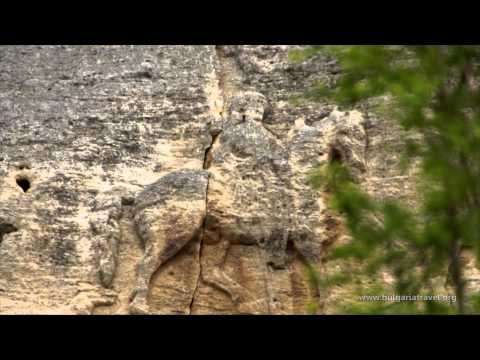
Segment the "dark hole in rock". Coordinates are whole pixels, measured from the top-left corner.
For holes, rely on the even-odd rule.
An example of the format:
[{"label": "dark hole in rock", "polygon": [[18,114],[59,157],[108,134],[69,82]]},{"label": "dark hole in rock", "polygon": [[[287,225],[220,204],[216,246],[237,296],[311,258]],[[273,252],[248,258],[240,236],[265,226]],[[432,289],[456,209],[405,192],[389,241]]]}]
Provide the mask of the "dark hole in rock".
[{"label": "dark hole in rock", "polygon": [[330,150],[329,159],[330,163],[333,164],[340,164],[343,162],[343,158],[341,153],[335,148],[333,148]]},{"label": "dark hole in rock", "polygon": [[21,177],[19,178],[17,178],[16,181],[17,185],[22,188],[23,191],[26,192],[29,190],[31,186],[30,182],[27,178]]},{"label": "dark hole in rock", "polygon": [[296,252],[296,250],[295,245],[293,240],[289,238],[287,241],[286,248],[286,253],[290,256],[294,256]]},{"label": "dark hole in rock", "polygon": [[246,115],[242,115],[242,121],[245,122],[246,120]]},{"label": "dark hole in rock", "polygon": [[18,231],[18,229],[14,226],[12,224],[6,223],[0,223],[0,243],[2,242],[4,234],[5,235],[14,232]]},{"label": "dark hole in rock", "polygon": [[124,206],[133,206],[135,201],[136,200],[132,197],[122,197],[121,200],[121,204]]},{"label": "dark hole in rock", "polygon": [[140,71],[135,74],[135,77],[140,78],[146,78],[151,79],[152,77],[152,75],[150,71]]}]

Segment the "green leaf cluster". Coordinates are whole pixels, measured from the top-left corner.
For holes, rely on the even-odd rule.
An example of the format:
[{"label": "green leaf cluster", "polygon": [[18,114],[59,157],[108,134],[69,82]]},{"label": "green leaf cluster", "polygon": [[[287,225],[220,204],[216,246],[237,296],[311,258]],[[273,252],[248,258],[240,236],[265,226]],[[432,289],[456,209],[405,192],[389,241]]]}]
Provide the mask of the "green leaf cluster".
[{"label": "green leaf cluster", "polygon": [[[305,99],[326,99],[349,106],[365,100],[387,95],[395,119],[405,130],[418,133],[421,142],[404,141],[406,163],[418,163],[418,190],[421,206],[416,210],[398,201],[373,199],[352,181],[348,168],[343,164],[335,162],[314,170],[310,177],[312,186],[329,194],[329,206],[343,218],[352,240],[347,244],[335,248],[330,255],[334,259],[354,259],[362,263],[362,271],[373,278],[384,270],[394,275],[394,291],[399,294],[418,294],[438,291],[433,284],[435,279],[444,278],[457,296],[456,308],[431,302],[420,307],[406,304],[395,305],[400,312],[451,313],[477,312],[480,308],[477,294],[468,294],[466,290],[465,266],[462,254],[469,252],[480,260],[480,92],[478,86],[480,46],[385,46],[381,45],[343,46],[314,46],[292,53],[291,60],[303,61],[323,52],[338,59],[343,72],[333,89],[318,83],[306,92]],[[376,305],[369,310],[391,314],[392,307]],[[353,304],[356,312],[364,312]]]}]

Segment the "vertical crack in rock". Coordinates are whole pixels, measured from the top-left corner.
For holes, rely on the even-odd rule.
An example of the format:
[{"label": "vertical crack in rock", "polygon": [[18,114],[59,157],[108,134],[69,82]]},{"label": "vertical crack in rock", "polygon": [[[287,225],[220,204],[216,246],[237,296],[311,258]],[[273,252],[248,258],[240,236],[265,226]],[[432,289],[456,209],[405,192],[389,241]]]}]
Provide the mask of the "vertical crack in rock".
[{"label": "vertical crack in rock", "polygon": [[[191,315],[193,307],[202,277],[202,258],[203,242],[205,231],[208,207],[208,200],[209,180],[208,176],[205,191],[205,217],[203,221],[200,235],[198,255],[198,259],[199,271],[194,291],[193,292],[191,301],[189,307],[189,315]],[[205,170],[205,165],[204,168]]]},{"label": "vertical crack in rock", "polygon": [[[217,101],[223,104],[221,112],[219,114],[222,120],[222,127],[225,120],[225,115],[228,108],[228,102],[233,90],[229,85],[229,77],[226,67],[225,55],[221,46],[217,45],[215,47],[216,63],[218,67],[215,72],[216,80],[216,84],[218,87],[220,99]],[[198,262],[199,266],[199,273],[189,308],[189,313],[192,314],[192,310],[203,274],[202,271],[202,254],[206,224],[206,220],[208,216],[208,196],[209,190],[210,174],[207,179],[207,182],[205,198],[205,218],[203,222],[200,237]],[[216,132],[211,132],[211,140],[210,144],[206,149],[203,164],[203,169],[208,170],[211,166],[213,155],[213,150],[218,141],[220,135],[223,129]]]},{"label": "vertical crack in rock", "polygon": [[211,144],[206,148],[203,164],[203,169],[206,170],[211,167],[212,157],[213,156],[212,151],[214,147],[217,142],[220,133],[211,135],[212,137]]},{"label": "vertical crack in rock", "polygon": [[[192,310],[195,299],[199,288],[200,282],[202,278],[202,255],[204,234],[205,234],[206,221],[208,213],[208,192],[209,190],[210,174],[207,179],[207,182],[205,190],[205,217],[203,221],[201,230],[199,246],[198,265],[199,263],[199,274],[196,283],[195,287],[189,307],[189,314],[192,314]],[[216,134],[212,136],[211,144],[206,148],[203,164],[203,169],[206,170],[209,168],[212,160],[212,150],[220,134]]]}]

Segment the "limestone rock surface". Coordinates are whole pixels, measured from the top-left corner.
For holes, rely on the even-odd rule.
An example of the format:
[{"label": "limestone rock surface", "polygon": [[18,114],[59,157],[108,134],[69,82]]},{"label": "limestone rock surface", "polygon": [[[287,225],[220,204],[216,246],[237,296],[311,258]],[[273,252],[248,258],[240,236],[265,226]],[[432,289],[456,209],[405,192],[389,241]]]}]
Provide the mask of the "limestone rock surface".
[{"label": "limestone rock surface", "polygon": [[338,220],[326,209],[324,195],[313,191],[307,181],[309,170],[339,156],[351,169],[361,186],[378,196],[409,197],[408,176],[394,172],[397,152],[385,149],[385,144],[395,145],[400,132],[369,114],[368,109],[341,109],[330,103],[291,104],[290,98],[317,80],[333,82],[340,72],[334,59],[319,58],[294,65],[288,61],[288,51],[296,46],[269,45],[259,46],[1,46],[0,51],[0,314],[47,313],[76,314],[304,314],[313,308],[321,314],[324,295],[311,286],[305,272],[306,261],[313,263],[321,274],[329,264],[324,257],[329,246],[343,234]]}]

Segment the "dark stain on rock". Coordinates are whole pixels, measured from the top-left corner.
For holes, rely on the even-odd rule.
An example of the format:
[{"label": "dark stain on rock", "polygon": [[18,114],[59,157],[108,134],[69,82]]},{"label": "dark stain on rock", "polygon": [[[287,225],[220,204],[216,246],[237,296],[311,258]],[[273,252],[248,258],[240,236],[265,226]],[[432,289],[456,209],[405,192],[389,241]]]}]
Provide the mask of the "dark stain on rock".
[{"label": "dark stain on rock", "polygon": [[73,262],[73,258],[75,250],[75,246],[70,240],[66,239],[57,239],[54,243],[50,255],[50,260],[57,266],[68,266]]}]

